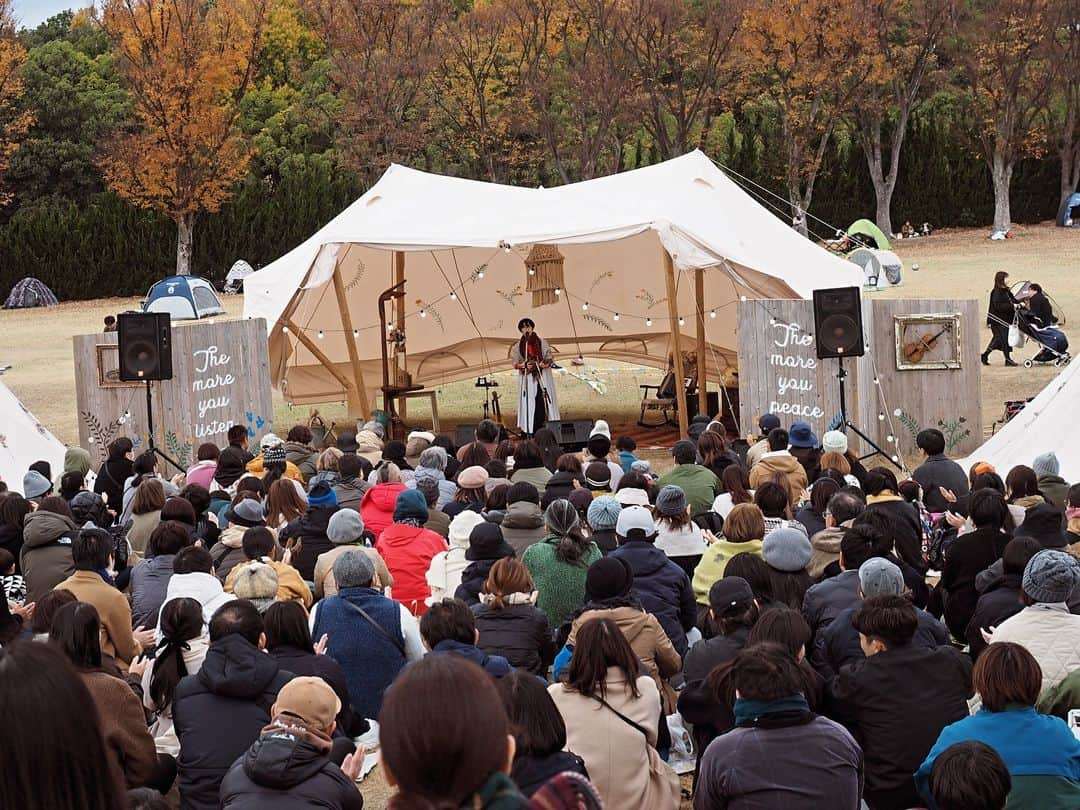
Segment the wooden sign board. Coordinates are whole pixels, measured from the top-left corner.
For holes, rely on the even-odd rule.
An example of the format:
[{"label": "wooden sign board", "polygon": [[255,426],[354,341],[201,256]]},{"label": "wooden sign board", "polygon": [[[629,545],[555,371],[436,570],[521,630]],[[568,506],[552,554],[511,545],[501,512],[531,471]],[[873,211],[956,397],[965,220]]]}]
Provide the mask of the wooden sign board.
[{"label": "wooden sign board", "polygon": [[[883,299],[863,296],[862,309],[866,355],[844,360],[847,414],[850,421],[889,454],[908,455],[915,451],[915,436],[921,429],[934,427],[945,433],[949,454],[963,456],[982,443],[978,302],[973,300]],[[777,414],[785,427],[798,420],[809,422],[818,438],[839,424],[840,396],[837,359],[817,359],[812,300],[749,300],[738,304],[738,338],[741,426],[744,433],[756,432],[757,417],[769,411]],[[903,342],[935,335],[948,323],[949,331],[935,346],[915,363],[903,355]],[[849,444],[862,455],[872,450],[849,430]]]},{"label": "wooden sign board", "polygon": [[[265,321],[256,320],[174,323],[172,331],[173,379],[151,383],[155,445],[185,467],[193,462],[198,445],[208,442],[225,447],[228,428],[235,423],[245,425],[252,444],[272,429],[273,411]],[[117,336],[116,332],[76,336],[74,342],[80,445],[90,452],[96,463],[105,460],[107,444],[121,435],[133,439],[137,454],[148,446],[146,393],[145,384],[119,381]]]}]

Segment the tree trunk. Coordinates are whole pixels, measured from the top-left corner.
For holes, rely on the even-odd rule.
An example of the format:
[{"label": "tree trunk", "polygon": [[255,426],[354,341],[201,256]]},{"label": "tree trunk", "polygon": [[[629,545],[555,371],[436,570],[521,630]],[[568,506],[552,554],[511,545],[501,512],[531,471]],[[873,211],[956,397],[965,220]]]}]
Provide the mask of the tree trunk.
[{"label": "tree trunk", "polygon": [[893,184],[884,181],[880,183],[874,182],[876,201],[876,224],[890,239],[894,233],[891,223],[891,200],[893,192]]},{"label": "tree trunk", "polygon": [[1011,222],[1010,200],[1009,196],[1010,192],[1011,178],[1014,166],[1013,161],[1007,159],[1000,151],[996,151],[991,162],[991,170],[995,202],[993,227],[995,231],[1000,230],[1004,231],[1009,229]]},{"label": "tree trunk", "polygon": [[191,275],[193,239],[194,213],[180,214],[176,219],[178,231],[178,239],[176,259],[176,275]]}]

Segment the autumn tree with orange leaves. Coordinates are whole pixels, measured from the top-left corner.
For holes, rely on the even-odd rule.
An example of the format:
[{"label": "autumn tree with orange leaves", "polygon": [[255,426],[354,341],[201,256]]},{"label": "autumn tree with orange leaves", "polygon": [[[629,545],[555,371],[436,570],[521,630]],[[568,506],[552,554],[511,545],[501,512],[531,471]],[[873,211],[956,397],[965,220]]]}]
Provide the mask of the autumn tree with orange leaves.
[{"label": "autumn tree with orange leaves", "polygon": [[100,20],[112,43],[118,64],[134,97],[137,128],[120,134],[108,144],[103,164],[108,185],[133,204],[165,212],[177,225],[176,273],[190,274],[194,224],[198,213],[217,211],[246,173],[253,149],[238,125],[240,99],[252,83],[270,0],[104,0]]},{"label": "autumn tree with orange leaves", "polygon": [[[0,0],[0,173],[7,169],[10,156],[18,147],[19,141],[29,128],[33,119],[29,112],[20,112],[18,106],[24,87],[22,71],[27,55],[26,50],[15,37],[15,24],[12,13],[13,0]],[[0,203],[8,202],[11,195],[0,192]]]}]

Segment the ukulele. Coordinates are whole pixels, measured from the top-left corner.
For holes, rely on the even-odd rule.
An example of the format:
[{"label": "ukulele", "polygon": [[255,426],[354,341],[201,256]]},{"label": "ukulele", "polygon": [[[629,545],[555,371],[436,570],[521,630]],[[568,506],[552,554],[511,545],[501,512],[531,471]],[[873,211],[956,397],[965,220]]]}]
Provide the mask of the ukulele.
[{"label": "ukulele", "polygon": [[937,334],[933,335],[926,334],[915,341],[907,344],[903,348],[903,354],[906,361],[912,363],[918,363],[922,361],[926,353],[936,348],[938,339],[950,329],[952,325],[945,325]]}]

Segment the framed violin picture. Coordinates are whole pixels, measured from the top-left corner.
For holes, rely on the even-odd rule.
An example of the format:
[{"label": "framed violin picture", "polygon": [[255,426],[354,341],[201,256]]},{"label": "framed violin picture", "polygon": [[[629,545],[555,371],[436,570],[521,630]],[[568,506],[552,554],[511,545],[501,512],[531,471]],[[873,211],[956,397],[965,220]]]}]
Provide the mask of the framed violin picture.
[{"label": "framed violin picture", "polygon": [[959,313],[938,313],[934,314],[902,315],[894,316],[896,351],[896,366],[898,370],[934,370],[957,369],[962,368],[961,345],[961,321]]}]

